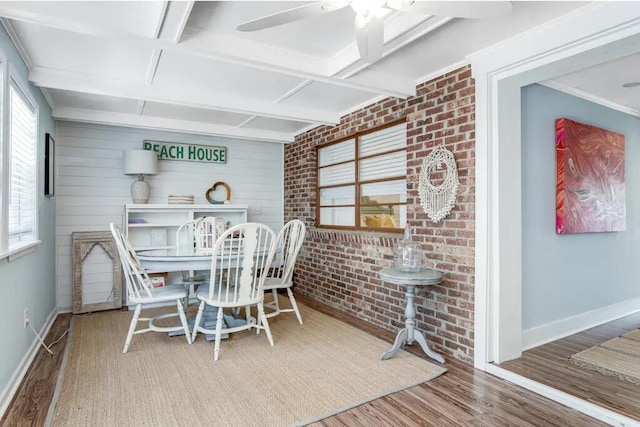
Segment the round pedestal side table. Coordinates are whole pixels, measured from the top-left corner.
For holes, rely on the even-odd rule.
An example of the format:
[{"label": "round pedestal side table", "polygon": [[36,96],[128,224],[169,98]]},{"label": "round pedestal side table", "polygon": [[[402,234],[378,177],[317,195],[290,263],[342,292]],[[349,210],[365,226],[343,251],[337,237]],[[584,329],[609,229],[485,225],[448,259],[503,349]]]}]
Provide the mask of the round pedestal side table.
[{"label": "round pedestal side table", "polygon": [[418,342],[425,353],[430,357],[441,363],[445,362],[444,358],[439,354],[430,349],[424,336],[421,331],[415,328],[415,308],[414,304],[415,290],[415,286],[424,286],[440,284],[444,276],[443,272],[436,270],[423,268],[417,272],[405,272],[395,268],[387,268],[379,271],[379,277],[384,281],[395,284],[406,286],[405,328],[401,329],[398,333],[392,348],[380,356],[382,360],[388,359],[396,355],[396,354],[403,344],[411,345],[414,341]]}]

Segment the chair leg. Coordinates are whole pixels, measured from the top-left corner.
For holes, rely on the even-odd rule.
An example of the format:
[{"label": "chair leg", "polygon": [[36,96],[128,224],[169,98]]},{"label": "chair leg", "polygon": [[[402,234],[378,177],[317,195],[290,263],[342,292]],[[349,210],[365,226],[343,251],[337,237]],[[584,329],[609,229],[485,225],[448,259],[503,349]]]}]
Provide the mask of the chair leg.
[{"label": "chair leg", "polygon": [[272,292],[274,304],[276,312],[277,313],[279,313],[280,310],[279,301],[277,289],[272,289]]},{"label": "chair leg", "polygon": [[258,315],[259,317],[262,321],[262,325],[265,330],[266,333],[271,346],[274,346],[274,342],[273,339],[268,322],[268,320],[264,312],[264,307],[262,302],[261,302],[259,303],[258,304]]},{"label": "chair leg", "polygon": [[140,314],[142,305],[138,304],[135,309],[130,325],[123,350],[123,354],[127,352],[134,334]]},{"label": "chair leg", "polygon": [[261,327],[262,321],[262,319],[259,313],[258,313],[256,321],[256,334],[259,335],[261,330],[260,325]]},{"label": "chair leg", "polygon": [[287,288],[287,293],[294,311],[300,324],[303,324],[302,318],[296,301],[292,292],[291,288]]},{"label": "chair leg", "polygon": [[214,361],[217,361],[219,357],[219,351],[221,338],[223,319],[223,311],[222,307],[218,307],[217,319],[216,326],[216,332],[214,350]]},{"label": "chair leg", "polygon": [[193,344],[195,341],[200,323],[202,318],[203,313],[205,304],[205,301],[201,301],[196,317],[194,324],[191,340]]},{"label": "chair leg", "polygon": [[192,344],[191,335],[188,326],[187,320],[182,302],[182,299],[178,299],[177,302],[177,306],[179,315],[185,334],[188,344]]}]

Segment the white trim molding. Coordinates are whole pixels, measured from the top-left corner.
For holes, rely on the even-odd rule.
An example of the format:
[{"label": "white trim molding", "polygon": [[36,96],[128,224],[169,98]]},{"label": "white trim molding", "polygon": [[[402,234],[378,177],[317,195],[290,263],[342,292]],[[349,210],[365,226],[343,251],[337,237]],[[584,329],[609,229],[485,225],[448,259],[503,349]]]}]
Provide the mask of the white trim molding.
[{"label": "white trim molding", "polygon": [[490,364],[485,371],[504,380],[515,384],[528,390],[571,408],[575,409],[584,414],[613,426],[624,427],[639,426],[638,421],[612,411],[603,408],[594,404],[540,383],[526,378],[500,367]]},{"label": "white trim molding", "polygon": [[555,321],[547,324],[524,330],[522,334],[522,341],[523,351],[584,331],[591,328],[635,313],[640,311],[640,298],[634,298],[634,299],[621,302]]}]

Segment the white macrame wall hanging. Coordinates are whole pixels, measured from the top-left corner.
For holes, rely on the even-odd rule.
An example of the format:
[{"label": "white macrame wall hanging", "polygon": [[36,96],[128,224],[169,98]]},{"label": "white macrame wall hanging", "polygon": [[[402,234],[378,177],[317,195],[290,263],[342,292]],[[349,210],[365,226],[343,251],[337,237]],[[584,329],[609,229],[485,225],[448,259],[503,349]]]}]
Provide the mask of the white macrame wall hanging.
[{"label": "white macrame wall hanging", "polygon": [[[454,206],[459,186],[457,169],[455,159],[452,152],[448,150],[443,146],[437,146],[423,161],[419,179],[419,195],[424,212],[428,215],[432,222],[436,223],[448,216]],[[444,174],[442,181],[439,185],[433,185],[432,180],[434,174],[438,174],[438,181],[440,181],[440,175]]]}]

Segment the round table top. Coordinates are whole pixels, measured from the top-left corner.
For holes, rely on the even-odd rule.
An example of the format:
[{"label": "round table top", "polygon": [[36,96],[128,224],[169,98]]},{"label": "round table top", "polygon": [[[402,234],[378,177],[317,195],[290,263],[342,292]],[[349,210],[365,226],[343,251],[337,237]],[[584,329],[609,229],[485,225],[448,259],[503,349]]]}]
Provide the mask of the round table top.
[{"label": "round table top", "polygon": [[422,268],[417,272],[408,272],[402,271],[396,268],[385,268],[379,272],[380,278],[384,281],[396,284],[413,285],[435,285],[440,283],[444,277],[444,273],[442,271],[426,268]]}]

